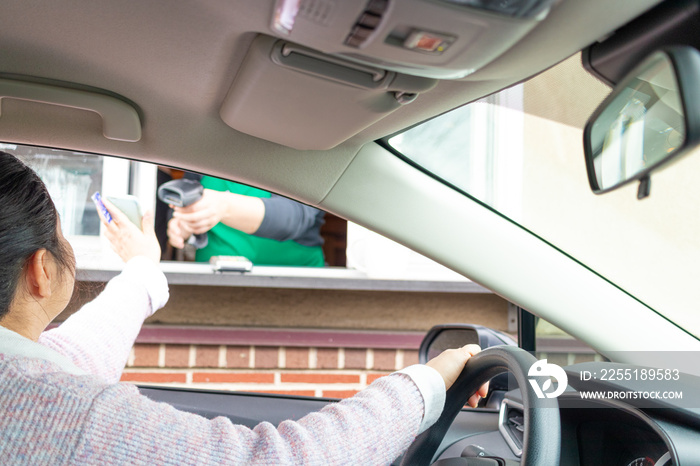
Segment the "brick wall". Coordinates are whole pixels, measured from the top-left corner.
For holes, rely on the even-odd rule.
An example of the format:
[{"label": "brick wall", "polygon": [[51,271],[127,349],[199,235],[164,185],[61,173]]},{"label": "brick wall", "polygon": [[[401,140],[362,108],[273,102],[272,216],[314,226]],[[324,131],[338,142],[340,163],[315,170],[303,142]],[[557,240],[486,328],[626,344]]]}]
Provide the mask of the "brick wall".
[{"label": "brick wall", "polygon": [[247,391],[323,397],[342,398],[351,396],[371,383],[379,377],[418,362],[418,350],[378,348],[374,349],[354,348],[263,346],[161,344],[137,343],[133,349],[121,380],[142,384],[152,384],[184,387]]},{"label": "brick wall", "polygon": [[[146,385],[150,384],[181,387],[272,393],[337,398],[345,398],[353,395],[380,377],[418,362],[418,348],[423,336],[423,332],[395,332],[252,328],[187,326],[147,326],[142,329],[130,355],[121,380]],[[563,365],[603,359],[590,348],[575,340],[564,338],[538,338],[538,358],[548,358],[549,362]]]}]

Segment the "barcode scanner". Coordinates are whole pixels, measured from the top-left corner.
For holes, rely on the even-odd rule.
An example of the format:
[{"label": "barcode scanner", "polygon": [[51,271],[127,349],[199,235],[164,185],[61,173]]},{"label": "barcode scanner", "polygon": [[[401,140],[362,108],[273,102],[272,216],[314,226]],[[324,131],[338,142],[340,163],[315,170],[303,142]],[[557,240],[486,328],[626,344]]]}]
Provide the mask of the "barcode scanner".
[{"label": "barcode scanner", "polygon": [[[202,198],[204,189],[201,183],[198,181],[183,178],[163,183],[158,189],[157,194],[159,199],[167,204],[179,207],[186,207],[196,202]],[[188,244],[192,244],[196,249],[204,248],[208,243],[208,238],[207,233],[193,235],[188,239]]]}]

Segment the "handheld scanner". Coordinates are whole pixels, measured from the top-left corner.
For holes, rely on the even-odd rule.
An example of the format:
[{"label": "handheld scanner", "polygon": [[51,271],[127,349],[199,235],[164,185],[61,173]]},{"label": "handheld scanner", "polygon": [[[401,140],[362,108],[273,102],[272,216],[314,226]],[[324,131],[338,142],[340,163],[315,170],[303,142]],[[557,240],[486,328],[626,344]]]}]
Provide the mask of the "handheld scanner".
[{"label": "handheld scanner", "polygon": [[107,223],[111,223],[112,219],[111,215],[102,201],[99,191],[96,191],[91,197],[97,208],[103,217],[107,222]]},{"label": "handheld scanner", "polygon": [[162,184],[158,189],[157,195],[159,199],[167,204],[179,207],[185,207],[199,200],[202,196],[204,188],[197,180],[184,179],[173,180]]},{"label": "handheld scanner", "polygon": [[[204,188],[199,181],[192,180],[184,179],[173,180],[162,184],[158,189],[157,194],[159,199],[165,203],[177,207],[186,207],[198,201],[202,197]],[[208,237],[207,232],[190,236],[188,243],[193,245],[197,249],[201,249],[207,246],[208,242]]]}]

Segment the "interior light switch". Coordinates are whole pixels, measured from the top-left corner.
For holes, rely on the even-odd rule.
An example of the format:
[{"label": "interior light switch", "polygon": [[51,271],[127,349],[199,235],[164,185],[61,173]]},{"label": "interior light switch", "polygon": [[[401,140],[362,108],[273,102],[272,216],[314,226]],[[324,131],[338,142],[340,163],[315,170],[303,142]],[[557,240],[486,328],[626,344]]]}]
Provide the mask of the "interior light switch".
[{"label": "interior light switch", "polygon": [[413,30],[403,42],[403,47],[409,49],[423,52],[440,54],[446,50],[456,38],[453,36],[418,30]]}]

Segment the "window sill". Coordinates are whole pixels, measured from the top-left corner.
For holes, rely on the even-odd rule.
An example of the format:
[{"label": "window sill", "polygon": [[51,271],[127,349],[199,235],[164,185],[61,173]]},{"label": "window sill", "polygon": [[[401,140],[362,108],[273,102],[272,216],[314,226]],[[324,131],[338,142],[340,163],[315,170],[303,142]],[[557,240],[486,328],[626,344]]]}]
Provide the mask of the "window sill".
[{"label": "window sill", "polygon": [[[492,293],[487,289],[466,279],[458,280],[393,279],[368,278],[366,274],[357,270],[338,267],[276,267],[256,266],[250,273],[229,272],[223,273],[213,272],[209,263],[162,262],[161,267],[171,286],[183,285],[206,286],[316,289],[339,290],[381,291],[435,292],[442,293]],[[109,262],[98,267],[79,264],[77,279],[81,281],[94,282],[105,282],[119,273],[122,264]]]}]

